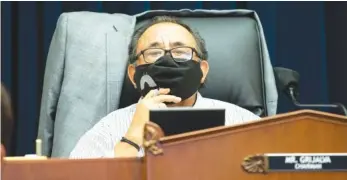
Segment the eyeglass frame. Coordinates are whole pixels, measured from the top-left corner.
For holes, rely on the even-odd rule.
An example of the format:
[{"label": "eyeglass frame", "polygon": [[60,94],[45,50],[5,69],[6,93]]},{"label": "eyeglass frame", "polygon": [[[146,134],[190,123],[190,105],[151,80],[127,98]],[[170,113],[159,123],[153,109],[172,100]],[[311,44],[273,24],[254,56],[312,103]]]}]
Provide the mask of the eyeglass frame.
[{"label": "eyeglass frame", "polygon": [[[142,55],[145,62],[149,64],[153,63],[156,61],[152,62],[147,62],[144,55],[144,52],[150,49],[159,49],[164,50],[164,55],[166,55],[169,51],[170,56],[174,59],[171,52],[172,50],[180,48],[188,48],[192,50],[192,54],[191,58],[186,60],[186,61],[184,62],[193,60],[194,52],[199,59],[200,57],[199,62],[202,59],[200,54],[199,53],[195,48],[187,46],[178,46],[180,47],[175,47],[170,49],[154,48],[148,48],[141,51],[135,56],[135,60],[136,60]],[[158,60],[160,58],[159,56]]]}]

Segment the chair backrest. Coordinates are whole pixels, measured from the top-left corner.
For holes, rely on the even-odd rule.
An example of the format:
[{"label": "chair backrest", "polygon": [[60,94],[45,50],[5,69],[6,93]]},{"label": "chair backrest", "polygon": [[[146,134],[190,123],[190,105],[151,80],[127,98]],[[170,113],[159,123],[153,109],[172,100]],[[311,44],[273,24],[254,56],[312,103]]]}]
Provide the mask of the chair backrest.
[{"label": "chair backrest", "polygon": [[[205,40],[209,56],[208,60],[210,68],[206,83],[206,87],[200,89],[201,94],[206,97],[220,100],[232,103],[248,109],[258,115],[265,116],[269,114],[268,111],[266,96],[265,70],[264,61],[269,61],[269,59],[265,59],[267,51],[262,42],[264,40],[261,35],[263,31],[259,27],[259,21],[255,18],[254,13],[240,13],[240,11],[201,11],[182,10],[178,11],[152,11],[141,14],[137,17],[137,24],[135,28],[139,27],[150,18],[159,15],[177,16],[183,21],[198,31]],[[127,76],[125,78],[119,106],[124,107],[137,102],[140,96],[131,84]],[[277,93],[275,87],[272,93]]]}]

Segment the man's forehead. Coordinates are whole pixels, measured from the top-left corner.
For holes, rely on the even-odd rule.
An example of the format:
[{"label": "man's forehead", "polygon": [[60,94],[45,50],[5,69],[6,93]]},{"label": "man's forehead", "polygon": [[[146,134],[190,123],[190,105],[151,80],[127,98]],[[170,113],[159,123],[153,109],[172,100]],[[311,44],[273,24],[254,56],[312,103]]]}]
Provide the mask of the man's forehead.
[{"label": "man's forehead", "polygon": [[147,29],[140,38],[139,41],[139,45],[148,46],[162,46],[167,44],[174,45],[194,45],[195,43],[194,37],[192,35],[187,29],[182,26],[178,24],[170,23],[160,23],[152,26]]}]

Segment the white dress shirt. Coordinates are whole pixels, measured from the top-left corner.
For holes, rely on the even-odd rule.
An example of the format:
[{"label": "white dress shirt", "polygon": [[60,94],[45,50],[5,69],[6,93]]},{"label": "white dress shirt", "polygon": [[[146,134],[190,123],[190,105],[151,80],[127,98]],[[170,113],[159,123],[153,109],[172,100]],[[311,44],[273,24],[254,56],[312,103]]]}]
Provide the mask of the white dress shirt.
[{"label": "white dress shirt", "polygon": [[[103,118],[81,137],[75,147],[70,154],[70,158],[92,158],[113,157],[115,156],[114,147],[121,139],[126,133],[130,125],[133,116],[136,109],[136,104],[134,104],[129,106],[115,111],[109,114]],[[251,121],[261,119],[251,112],[233,104],[217,100],[202,97],[198,92],[196,102],[192,108],[221,108],[225,109],[225,126],[233,125]],[[139,157],[143,155],[143,153],[139,153]]]}]

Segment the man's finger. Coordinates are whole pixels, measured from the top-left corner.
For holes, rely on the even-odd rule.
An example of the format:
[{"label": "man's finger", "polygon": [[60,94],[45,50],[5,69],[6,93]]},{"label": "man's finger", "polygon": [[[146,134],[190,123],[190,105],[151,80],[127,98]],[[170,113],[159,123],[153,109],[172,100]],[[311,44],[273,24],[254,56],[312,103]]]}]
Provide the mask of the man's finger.
[{"label": "man's finger", "polygon": [[179,103],[181,100],[181,98],[176,96],[170,95],[158,95],[160,96],[153,97],[153,101],[156,103],[171,102],[175,103]]},{"label": "man's finger", "polygon": [[167,108],[166,104],[162,103],[159,103],[158,106],[160,108]]},{"label": "man's finger", "polygon": [[170,89],[166,88],[161,88],[158,90],[159,89],[154,89],[148,92],[146,96],[143,98],[146,99],[151,98],[157,96],[161,94],[168,94],[170,91]]},{"label": "man's finger", "polygon": [[146,95],[144,98],[145,99],[151,98],[152,97],[156,95],[156,93],[157,95],[159,91],[157,90],[159,89],[152,89],[154,90],[150,90]]},{"label": "man's finger", "polygon": [[165,95],[169,93],[170,91],[170,89],[168,88],[160,88],[159,91],[160,96],[161,95]]}]

